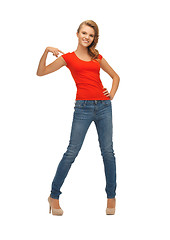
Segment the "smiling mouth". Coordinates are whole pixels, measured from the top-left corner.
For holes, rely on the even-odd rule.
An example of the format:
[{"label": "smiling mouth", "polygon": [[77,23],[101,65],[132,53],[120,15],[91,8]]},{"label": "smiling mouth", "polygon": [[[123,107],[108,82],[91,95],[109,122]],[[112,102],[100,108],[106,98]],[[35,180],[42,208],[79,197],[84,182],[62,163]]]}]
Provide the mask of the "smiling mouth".
[{"label": "smiling mouth", "polygon": [[85,40],[81,40],[84,41],[82,42],[89,43],[89,41]]}]

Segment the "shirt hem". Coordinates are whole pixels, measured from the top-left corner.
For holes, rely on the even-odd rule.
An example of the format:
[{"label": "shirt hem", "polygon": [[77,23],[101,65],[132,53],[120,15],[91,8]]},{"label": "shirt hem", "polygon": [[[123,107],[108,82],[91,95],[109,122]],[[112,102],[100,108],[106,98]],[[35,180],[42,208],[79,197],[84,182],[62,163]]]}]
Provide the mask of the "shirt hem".
[{"label": "shirt hem", "polygon": [[89,99],[85,98],[77,98],[74,100],[110,100],[110,98],[87,98]]}]

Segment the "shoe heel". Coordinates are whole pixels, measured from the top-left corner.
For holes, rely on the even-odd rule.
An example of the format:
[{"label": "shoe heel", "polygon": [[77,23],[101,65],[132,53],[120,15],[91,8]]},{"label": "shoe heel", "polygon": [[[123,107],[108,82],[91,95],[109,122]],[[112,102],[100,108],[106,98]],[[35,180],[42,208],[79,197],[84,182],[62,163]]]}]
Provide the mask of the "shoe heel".
[{"label": "shoe heel", "polygon": [[51,205],[49,203],[49,213],[51,213]]}]

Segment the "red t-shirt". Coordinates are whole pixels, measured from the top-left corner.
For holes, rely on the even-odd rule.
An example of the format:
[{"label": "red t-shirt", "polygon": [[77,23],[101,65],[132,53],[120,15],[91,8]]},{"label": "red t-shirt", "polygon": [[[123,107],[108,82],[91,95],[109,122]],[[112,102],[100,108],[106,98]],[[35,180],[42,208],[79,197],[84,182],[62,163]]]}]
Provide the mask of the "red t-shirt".
[{"label": "red t-shirt", "polygon": [[[107,100],[111,98],[109,97],[108,97],[103,94],[104,88],[101,81],[100,76],[100,63],[95,60],[89,61],[85,61],[78,58],[75,52],[68,52],[68,53],[61,55],[67,64],[66,66],[70,71],[77,87],[76,100]],[[102,59],[102,55],[99,54],[99,59]]]}]

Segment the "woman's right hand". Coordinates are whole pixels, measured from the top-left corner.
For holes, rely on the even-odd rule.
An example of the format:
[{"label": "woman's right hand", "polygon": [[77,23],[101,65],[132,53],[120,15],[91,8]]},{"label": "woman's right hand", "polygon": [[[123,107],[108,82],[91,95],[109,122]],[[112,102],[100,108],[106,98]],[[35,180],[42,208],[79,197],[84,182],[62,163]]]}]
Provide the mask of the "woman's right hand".
[{"label": "woman's right hand", "polygon": [[52,52],[54,56],[58,57],[59,53],[65,54],[63,52],[57,48],[51,47],[49,47],[45,48],[49,51],[47,52]]}]

